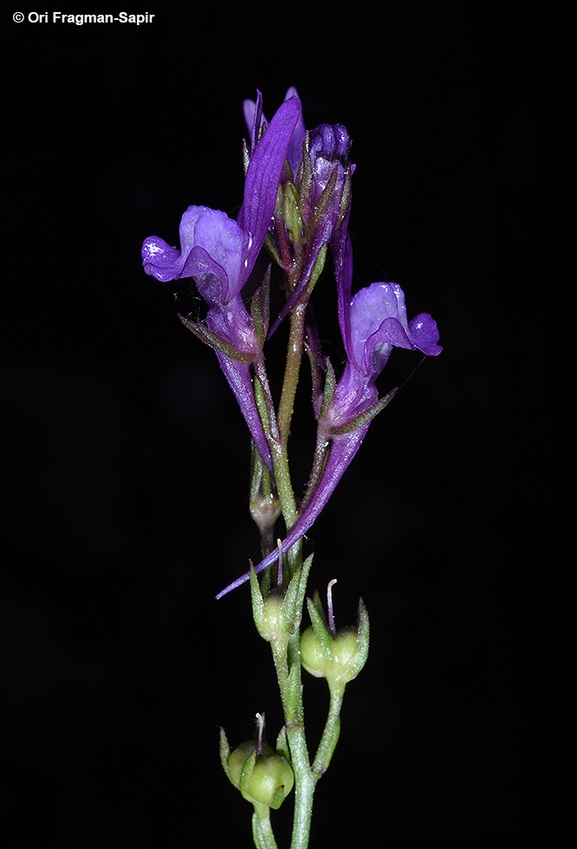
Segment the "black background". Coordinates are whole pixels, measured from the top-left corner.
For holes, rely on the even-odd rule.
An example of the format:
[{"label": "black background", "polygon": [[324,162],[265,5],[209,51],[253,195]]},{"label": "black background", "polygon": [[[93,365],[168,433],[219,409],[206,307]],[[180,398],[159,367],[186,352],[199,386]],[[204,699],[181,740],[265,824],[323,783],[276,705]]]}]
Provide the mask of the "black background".
[{"label": "black background", "polygon": [[[384,2],[374,14],[361,2],[339,12],[334,5],[159,10],[148,26],[8,23],[12,49],[6,131],[14,145],[5,162],[9,219],[3,243],[6,326],[0,375],[2,466],[4,725],[9,737],[10,808],[19,815],[14,847],[249,847],[251,808],[228,783],[217,760],[218,725],[235,745],[251,736],[255,711],[265,711],[273,739],[282,721],[268,649],[253,630],[246,587],[216,603],[213,596],[257,554],[258,538],[247,511],[248,441],[241,417],[212,353],[180,326],[176,311],[195,312],[199,303],[185,287],[165,288],[142,272],[139,253],[143,238],[155,233],[176,244],[180,217],[190,203],[235,211],[242,197],[242,100],[261,88],[269,118],[291,84],[297,85],[309,129],[321,121],[345,123],[353,139],[355,288],[383,278],[400,282],[411,314],[427,310],[438,320],[444,352],[420,366],[376,423],[310,537],[316,554],[311,589],[334,577],[337,624],[352,623],[360,594],[372,615],[372,648],[367,668],[347,689],[340,746],[317,791],[311,849],[350,849],[399,842],[526,837],[548,824],[539,754],[543,723],[533,715],[543,654],[535,579],[547,570],[552,503],[548,432],[546,293],[540,272],[533,119],[537,87],[531,23],[523,3]],[[342,357],[329,278],[318,286],[322,335],[337,368]],[[317,737],[326,701],[324,681],[305,679],[311,745]],[[383,391],[408,377],[420,358],[397,351],[379,384]],[[305,476],[308,444],[293,439],[296,475]],[[288,846],[289,802],[277,815],[279,847]],[[309,391],[305,375],[302,426]]]}]

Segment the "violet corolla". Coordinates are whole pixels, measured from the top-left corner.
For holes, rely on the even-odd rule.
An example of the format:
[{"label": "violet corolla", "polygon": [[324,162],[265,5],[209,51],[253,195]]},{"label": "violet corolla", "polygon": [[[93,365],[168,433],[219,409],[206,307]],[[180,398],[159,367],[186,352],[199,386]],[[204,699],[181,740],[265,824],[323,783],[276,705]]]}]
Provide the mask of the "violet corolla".
[{"label": "violet corolla", "polygon": [[[347,359],[342,377],[336,384],[327,377],[323,395],[316,403],[318,423],[315,466],[319,474],[313,474],[314,483],[308,487],[298,519],[282,543],[282,553],[286,552],[304,536],[319,516],[360,446],[374,417],[391,401],[396,389],[379,399],[376,379],[382,371],[394,347],[418,350],[427,355],[436,356],[441,352],[437,324],[429,314],[423,312],[408,322],[403,291],[398,284],[376,282],[351,296],[352,268],[352,247],[348,234],[332,240],[338,295],[339,322]],[[257,574],[274,564],[280,553],[274,551],[254,568]],[[248,580],[250,573],[246,573],[219,593],[218,599]],[[327,360],[327,376],[334,374]]]},{"label": "violet corolla", "polygon": [[190,206],[183,215],[180,226],[180,250],[172,247],[157,236],[150,237],[143,243],[142,256],[145,271],[162,282],[188,277],[193,278],[208,307],[205,324],[180,317],[184,324],[204,341],[215,349],[221,367],[236,397],[258,451],[268,467],[272,468],[270,452],[255,402],[250,365],[261,352],[264,338],[256,329],[252,318],[243,303],[241,292],[253,269],[269,228],[274,209],[280,177],[292,135],[301,114],[300,100],[294,95],[286,100],[276,113],[261,138],[256,141],[246,174],[243,203],[236,222],[223,212],[203,206]]}]

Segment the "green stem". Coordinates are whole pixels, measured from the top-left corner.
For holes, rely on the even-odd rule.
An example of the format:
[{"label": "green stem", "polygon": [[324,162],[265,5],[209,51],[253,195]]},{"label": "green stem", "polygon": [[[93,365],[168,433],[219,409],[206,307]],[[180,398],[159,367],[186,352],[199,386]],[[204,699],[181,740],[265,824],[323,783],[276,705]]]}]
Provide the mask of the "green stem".
[{"label": "green stem", "polygon": [[312,770],[317,780],[326,772],[337,744],[340,732],[340,713],[342,705],[344,693],[344,687],[340,690],[331,689],[329,712],[321,740],[313,763]]},{"label": "green stem", "polygon": [[307,849],[309,840],[312,816],[313,798],[317,777],[313,775],[310,769],[308,753],[303,728],[298,733],[295,728],[291,733],[287,730],[293,768],[295,775],[295,802],[291,849]]},{"label": "green stem", "polygon": [[[311,770],[304,725],[304,712],[302,696],[300,656],[298,647],[300,636],[297,631],[291,637],[288,644],[271,643],[274,661],[277,674],[285,718],[285,726],[295,780],[295,803],[291,849],[308,849],[314,792],[318,778]],[[292,661],[289,673],[289,655]]]},{"label": "green stem", "polygon": [[[290,473],[288,454],[288,442],[304,347],[303,341],[305,325],[306,303],[299,303],[290,314],[290,329],[286,364],[277,418],[280,440],[278,454],[273,460],[283,515],[288,533],[297,521],[298,513]],[[289,572],[291,576],[302,562],[302,542],[297,542],[288,553]],[[285,489],[287,496],[284,502],[281,496],[281,488]]]},{"label": "green stem", "polygon": [[261,354],[255,361],[254,365],[257,382],[257,400],[260,417],[268,439],[271,450],[276,485],[282,512],[287,531],[295,524],[297,516],[297,508],[290,473],[286,440],[282,439],[277,417],[275,412],[267,374],[264,358]]},{"label": "green stem", "polygon": [[282,390],[278,413],[278,423],[281,440],[284,446],[287,445],[294,406],[294,401],[299,378],[303,351],[304,329],[306,309],[306,303],[298,303],[292,311],[290,317],[290,329],[287,353],[287,359]]},{"label": "green stem", "polygon": [[255,811],[252,819],[253,839],[257,849],[278,849],[270,821],[270,809],[268,806],[255,804]]}]

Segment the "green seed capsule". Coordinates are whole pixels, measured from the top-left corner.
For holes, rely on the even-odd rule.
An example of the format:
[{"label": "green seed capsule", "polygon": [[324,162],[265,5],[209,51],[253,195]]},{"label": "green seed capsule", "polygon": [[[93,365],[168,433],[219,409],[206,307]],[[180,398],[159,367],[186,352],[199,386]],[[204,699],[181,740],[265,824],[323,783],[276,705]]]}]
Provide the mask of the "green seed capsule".
[{"label": "green seed capsule", "polygon": [[257,753],[257,743],[252,740],[242,744],[231,753],[228,760],[228,774],[231,781],[241,792],[244,798],[251,802],[278,809],[292,788],[294,783],[293,769],[285,758],[277,753],[268,745],[263,745],[261,754]]}]

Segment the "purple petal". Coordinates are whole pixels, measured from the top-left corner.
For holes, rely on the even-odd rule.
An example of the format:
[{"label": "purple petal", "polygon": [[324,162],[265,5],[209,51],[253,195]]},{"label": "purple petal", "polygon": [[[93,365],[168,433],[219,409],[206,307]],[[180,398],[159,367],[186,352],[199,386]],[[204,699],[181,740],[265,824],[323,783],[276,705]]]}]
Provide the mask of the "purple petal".
[{"label": "purple petal", "polygon": [[184,262],[181,252],[177,249],[170,246],[158,236],[150,236],[144,242],[142,248],[142,256],[144,271],[158,280],[162,282],[167,282],[175,279],[180,276]]},{"label": "purple petal", "polygon": [[155,236],[147,238],[143,243],[142,252],[144,271],[162,282],[177,279],[181,277],[188,255],[195,244],[194,234],[197,221],[208,208],[200,206],[190,206],[182,216],[179,228],[181,250],[171,247],[163,240]]},{"label": "purple petal", "polygon": [[[350,306],[350,336],[349,343],[353,361],[364,375],[370,376],[373,371],[373,350],[377,345],[390,344],[395,344],[387,335],[384,329],[385,320],[392,316],[396,319],[402,314],[405,308],[403,294],[399,287],[395,288],[387,283],[375,283],[360,290],[353,296]],[[399,307],[399,293],[403,304]],[[402,332],[402,326],[396,322]]]},{"label": "purple petal", "polygon": [[243,101],[243,111],[246,125],[252,142],[255,132],[256,103],[248,98]]},{"label": "purple petal", "polygon": [[207,327],[225,342],[245,354],[256,356],[261,349],[252,319],[239,295],[224,307],[216,307],[209,309],[206,318]]},{"label": "purple petal", "polygon": [[[243,102],[244,117],[251,139],[251,155],[256,147],[261,123],[269,124],[262,113],[262,94],[257,89],[257,101],[247,100]],[[306,133],[304,122],[301,109],[298,120],[292,134],[287,151],[287,158],[295,177],[302,157],[302,146]],[[293,86],[286,91],[284,102],[293,97],[298,97],[297,89]]]},{"label": "purple petal", "polygon": [[379,282],[372,284],[356,293],[352,299],[350,309],[350,331],[349,346],[353,361],[365,376],[376,378],[384,366],[393,346],[413,350],[420,349],[423,353],[436,355],[442,350],[438,343],[439,335],[437,326],[432,317],[424,313],[418,316],[408,324],[404,294],[399,284]]},{"label": "purple petal", "polygon": [[290,139],[300,114],[301,107],[299,99],[293,96],[280,107],[273,118],[250,160],[245,182],[244,201],[237,220],[241,228],[248,234],[249,244],[244,263],[244,282],[246,281],[261,249],[273,214],[279,180],[286,156]]},{"label": "purple petal", "polygon": [[344,426],[369,409],[378,402],[378,391],[372,378],[360,372],[351,360],[348,359],[342,376],[336,386],[334,395],[326,414],[325,421],[328,431]]},{"label": "purple petal", "polygon": [[439,333],[437,325],[434,319],[428,313],[422,313],[413,318],[409,323],[409,329],[411,338],[415,347],[428,355],[437,356],[442,350],[442,346],[438,345]]},{"label": "purple petal", "polygon": [[[293,173],[295,177],[302,158],[302,145],[304,141],[306,133],[306,129],[301,109],[299,114],[299,118],[297,122],[291,137],[287,153],[287,157]],[[298,97],[297,90],[293,85],[287,91],[285,95],[285,101],[294,96]]]},{"label": "purple petal", "polygon": [[350,324],[350,308],[353,267],[353,258],[352,243],[348,231],[348,225],[351,207],[338,231],[333,236],[331,240],[331,250],[333,257],[337,287],[337,304],[339,325],[343,342],[348,359],[352,359],[352,348],[350,342],[351,335]]},{"label": "purple petal", "polygon": [[[221,211],[203,208],[202,214],[198,216],[193,233],[188,232],[187,214],[190,210],[198,208],[191,207],[184,215],[180,226],[181,242],[183,252],[194,247],[203,249],[211,260],[208,264],[206,256],[199,255],[191,262],[186,264],[184,276],[195,276],[208,273],[217,273],[216,268],[220,267],[224,272],[224,279],[221,278],[222,289],[221,300],[216,302],[223,307],[240,292],[243,284],[242,275],[242,262],[248,246],[248,240],[236,222]],[[202,289],[202,283],[197,280],[199,291],[206,297]],[[212,305],[216,301],[207,301]]]},{"label": "purple petal", "polygon": [[[285,553],[304,536],[311,527],[325,506],[360,446],[369,428],[369,423],[354,432],[334,439],[331,445],[328,459],[320,482],[312,498],[285,539],[282,543],[282,552]],[[278,550],[274,550],[254,568],[257,574],[275,563],[278,557]],[[251,575],[248,571],[229,585],[215,597],[219,599],[248,580]]]},{"label": "purple petal", "polygon": [[[151,237],[145,240],[142,250],[144,268],[147,273],[164,282],[183,277],[201,277],[196,281],[199,289],[210,305],[224,305],[237,295],[243,283],[243,258],[247,251],[248,239],[236,222],[221,211],[202,206],[190,206],[182,216],[179,231],[181,250],[174,249],[158,237]],[[203,276],[212,275],[217,281],[206,280],[203,292]]]}]

